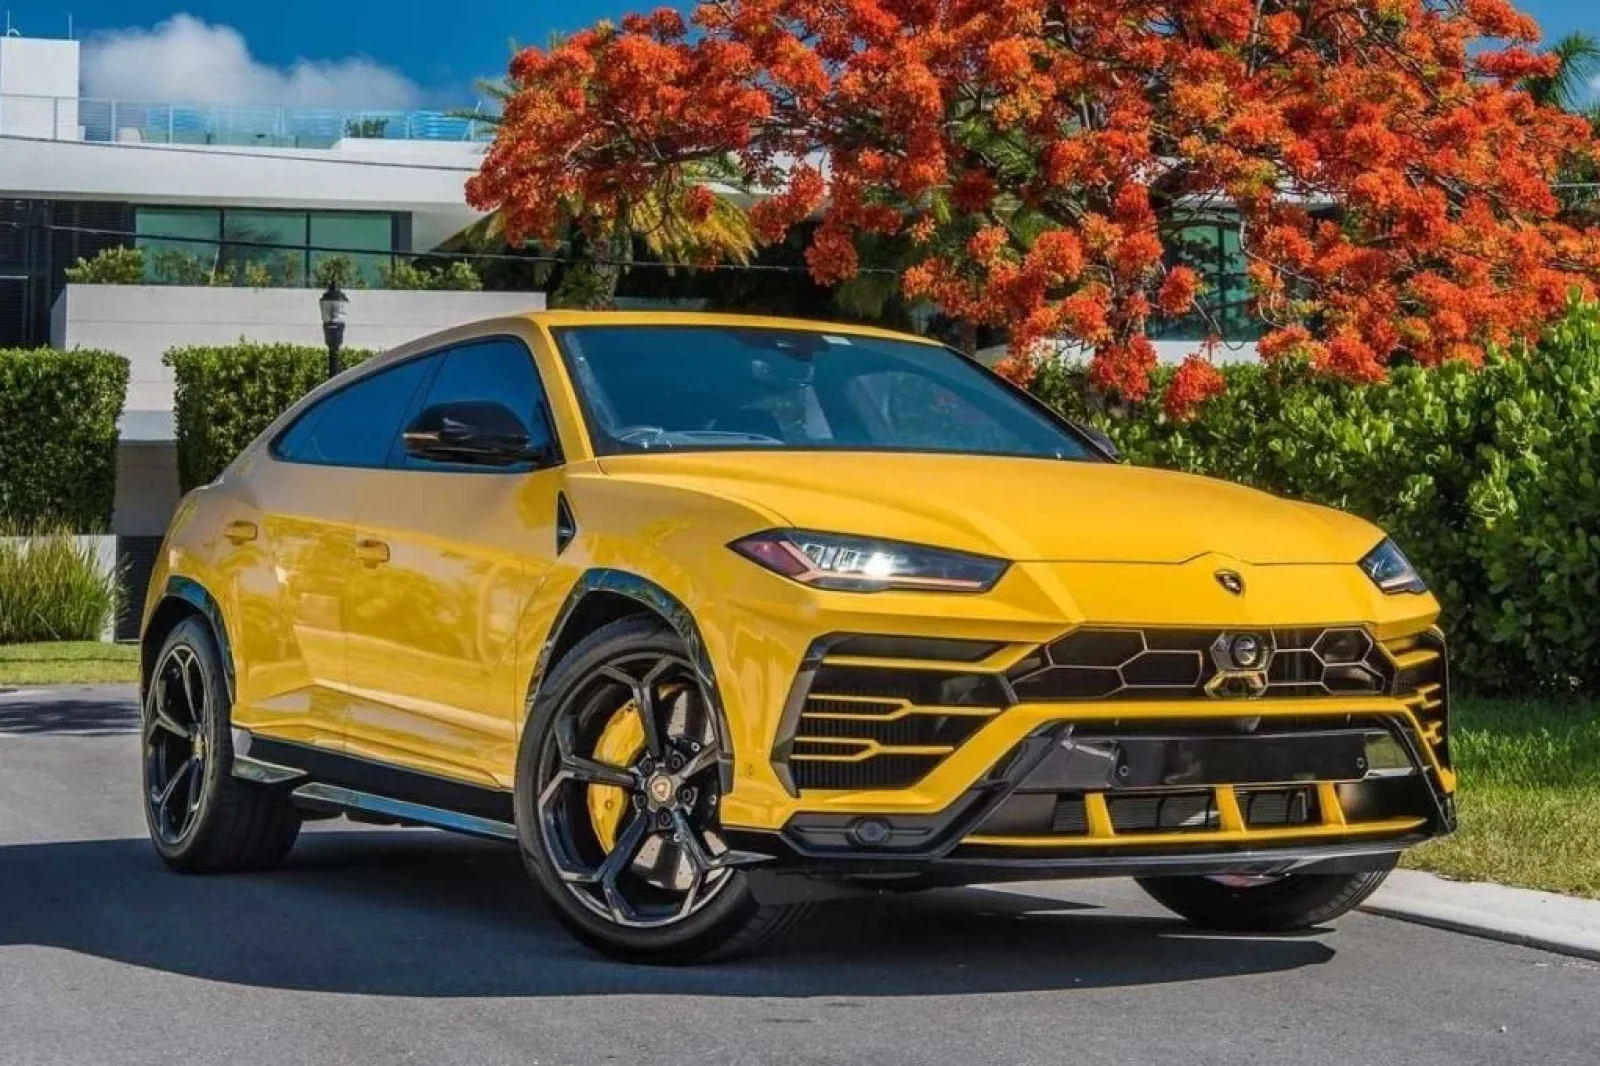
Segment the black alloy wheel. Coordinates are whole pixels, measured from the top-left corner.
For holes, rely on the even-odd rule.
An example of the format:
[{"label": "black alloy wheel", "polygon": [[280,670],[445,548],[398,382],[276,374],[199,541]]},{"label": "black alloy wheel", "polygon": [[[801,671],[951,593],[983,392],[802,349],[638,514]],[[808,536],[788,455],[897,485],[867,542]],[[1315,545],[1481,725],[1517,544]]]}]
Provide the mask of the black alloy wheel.
[{"label": "black alloy wheel", "polygon": [[170,645],[152,673],[144,719],[144,775],[149,824],[160,842],[177,847],[198,823],[207,766],[207,724],[212,698],[205,675],[194,647],[182,643]]},{"label": "black alloy wheel", "polygon": [[675,633],[656,616],[639,615],[612,622],[579,641],[549,672],[535,697],[521,745],[516,796],[518,831],[525,862],[556,917],[578,938],[603,953],[633,962],[676,964],[728,957],[750,950],[793,925],[807,909],[803,906],[760,903],[751,891],[746,868],[762,858],[730,849],[720,829],[722,736],[707,683]]}]

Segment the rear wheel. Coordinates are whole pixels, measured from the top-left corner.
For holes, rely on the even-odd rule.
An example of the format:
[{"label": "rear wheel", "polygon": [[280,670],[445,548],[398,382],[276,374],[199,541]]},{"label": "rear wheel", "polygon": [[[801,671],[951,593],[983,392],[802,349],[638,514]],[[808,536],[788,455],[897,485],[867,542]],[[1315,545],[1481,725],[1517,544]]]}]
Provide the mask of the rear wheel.
[{"label": "rear wheel", "polygon": [[1137,879],[1141,887],[1158,902],[1198,926],[1225,931],[1271,932],[1304,929],[1336,919],[1359,905],[1381,885],[1399,858],[1391,855],[1381,869],[1349,874],[1303,874],[1271,878],[1201,877],[1161,877]]},{"label": "rear wheel", "polygon": [[228,696],[220,656],[208,626],[197,617],[178,623],[159,650],[145,696],[142,718],[143,788],[146,820],[154,847],[168,865],[183,872],[219,872],[263,869],[277,865],[292,848],[302,820],[286,797],[265,787],[233,778]]},{"label": "rear wheel", "polygon": [[554,666],[534,705],[521,745],[516,794],[517,824],[526,865],[560,921],[579,939],[606,955],[637,962],[672,964],[727,957],[751,950],[797,921],[800,907],[761,905],[751,893],[739,854],[729,849],[718,827],[720,741],[703,684],[675,633],[655,617],[632,617],[608,624],[578,643]]}]

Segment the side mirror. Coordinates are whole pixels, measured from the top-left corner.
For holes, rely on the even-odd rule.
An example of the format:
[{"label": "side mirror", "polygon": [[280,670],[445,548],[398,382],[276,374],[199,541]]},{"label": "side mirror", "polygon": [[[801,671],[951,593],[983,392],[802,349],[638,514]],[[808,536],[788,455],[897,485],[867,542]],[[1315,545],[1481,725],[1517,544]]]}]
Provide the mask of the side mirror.
[{"label": "side mirror", "polygon": [[490,466],[507,466],[526,462],[539,463],[548,458],[553,448],[541,419],[538,430],[530,430],[514,412],[500,402],[472,400],[440,404],[424,409],[403,432],[405,451],[412,457],[432,462]]},{"label": "side mirror", "polygon": [[1092,445],[1108,459],[1112,461],[1120,461],[1120,453],[1116,446],[1109,436],[1097,428],[1091,425],[1074,421],[1071,425],[1087,438]]}]

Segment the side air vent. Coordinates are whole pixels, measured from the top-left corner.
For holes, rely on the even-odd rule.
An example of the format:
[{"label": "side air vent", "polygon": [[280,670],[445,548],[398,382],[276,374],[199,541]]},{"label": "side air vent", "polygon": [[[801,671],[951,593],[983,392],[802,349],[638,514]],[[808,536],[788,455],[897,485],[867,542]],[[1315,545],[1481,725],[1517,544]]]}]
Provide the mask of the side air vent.
[{"label": "side air vent", "polygon": [[[1010,702],[1001,676],[926,667],[926,662],[982,660],[999,649],[992,645],[973,642],[852,636],[827,642],[826,657],[791,698],[797,708],[792,735],[774,753],[798,789],[904,788],[915,784],[974,735]],[[920,665],[895,665],[896,660]]]},{"label": "side air vent", "polygon": [[557,508],[555,528],[556,546],[556,555],[562,554],[576,536],[577,524],[569,503],[564,493],[559,493],[557,499]]},{"label": "side air vent", "polygon": [[1393,695],[1408,706],[1420,722],[1424,737],[1442,764],[1450,765],[1448,718],[1449,685],[1447,652],[1443,635],[1437,629],[1385,642],[1383,648],[1394,663]]}]

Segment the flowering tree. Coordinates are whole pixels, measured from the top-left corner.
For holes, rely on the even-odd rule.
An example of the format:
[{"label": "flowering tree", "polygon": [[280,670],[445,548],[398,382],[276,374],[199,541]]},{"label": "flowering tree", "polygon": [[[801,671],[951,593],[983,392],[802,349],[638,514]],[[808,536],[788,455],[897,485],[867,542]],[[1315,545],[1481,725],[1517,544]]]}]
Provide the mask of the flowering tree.
[{"label": "flowering tree", "polygon": [[[713,0],[684,18],[669,8],[578,33],[552,52],[528,48],[514,57],[504,124],[467,192],[476,206],[501,209],[512,236],[546,236],[575,199],[603,217],[625,217],[647,199],[702,218],[713,200],[691,175],[709,160],[734,163],[747,183],[770,193],[750,210],[757,234],[774,241],[805,219],[819,220],[805,258],[817,282],[840,283],[858,272],[858,239],[891,234],[912,248],[903,290],[971,323],[1007,325],[1012,340],[1005,372],[1025,381],[1042,338],[1064,337],[1094,350],[1093,380],[1131,399],[1147,394],[1155,353],[1145,331],[1151,314],[1195,311],[1202,278],[1164,260],[1161,221],[1224,206],[1237,213],[1267,360],[1296,355],[1352,380],[1376,380],[1393,359],[1481,361],[1486,347],[1530,335],[1563,308],[1571,287],[1591,291],[1600,272],[1600,239],[1559,222],[1552,177],[1593,144],[1587,123],[1535,102],[1516,86],[1553,70],[1532,22],[1501,0]],[[1179,415],[1221,386],[1198,355],[1177,377],[1168,407]]]}]

